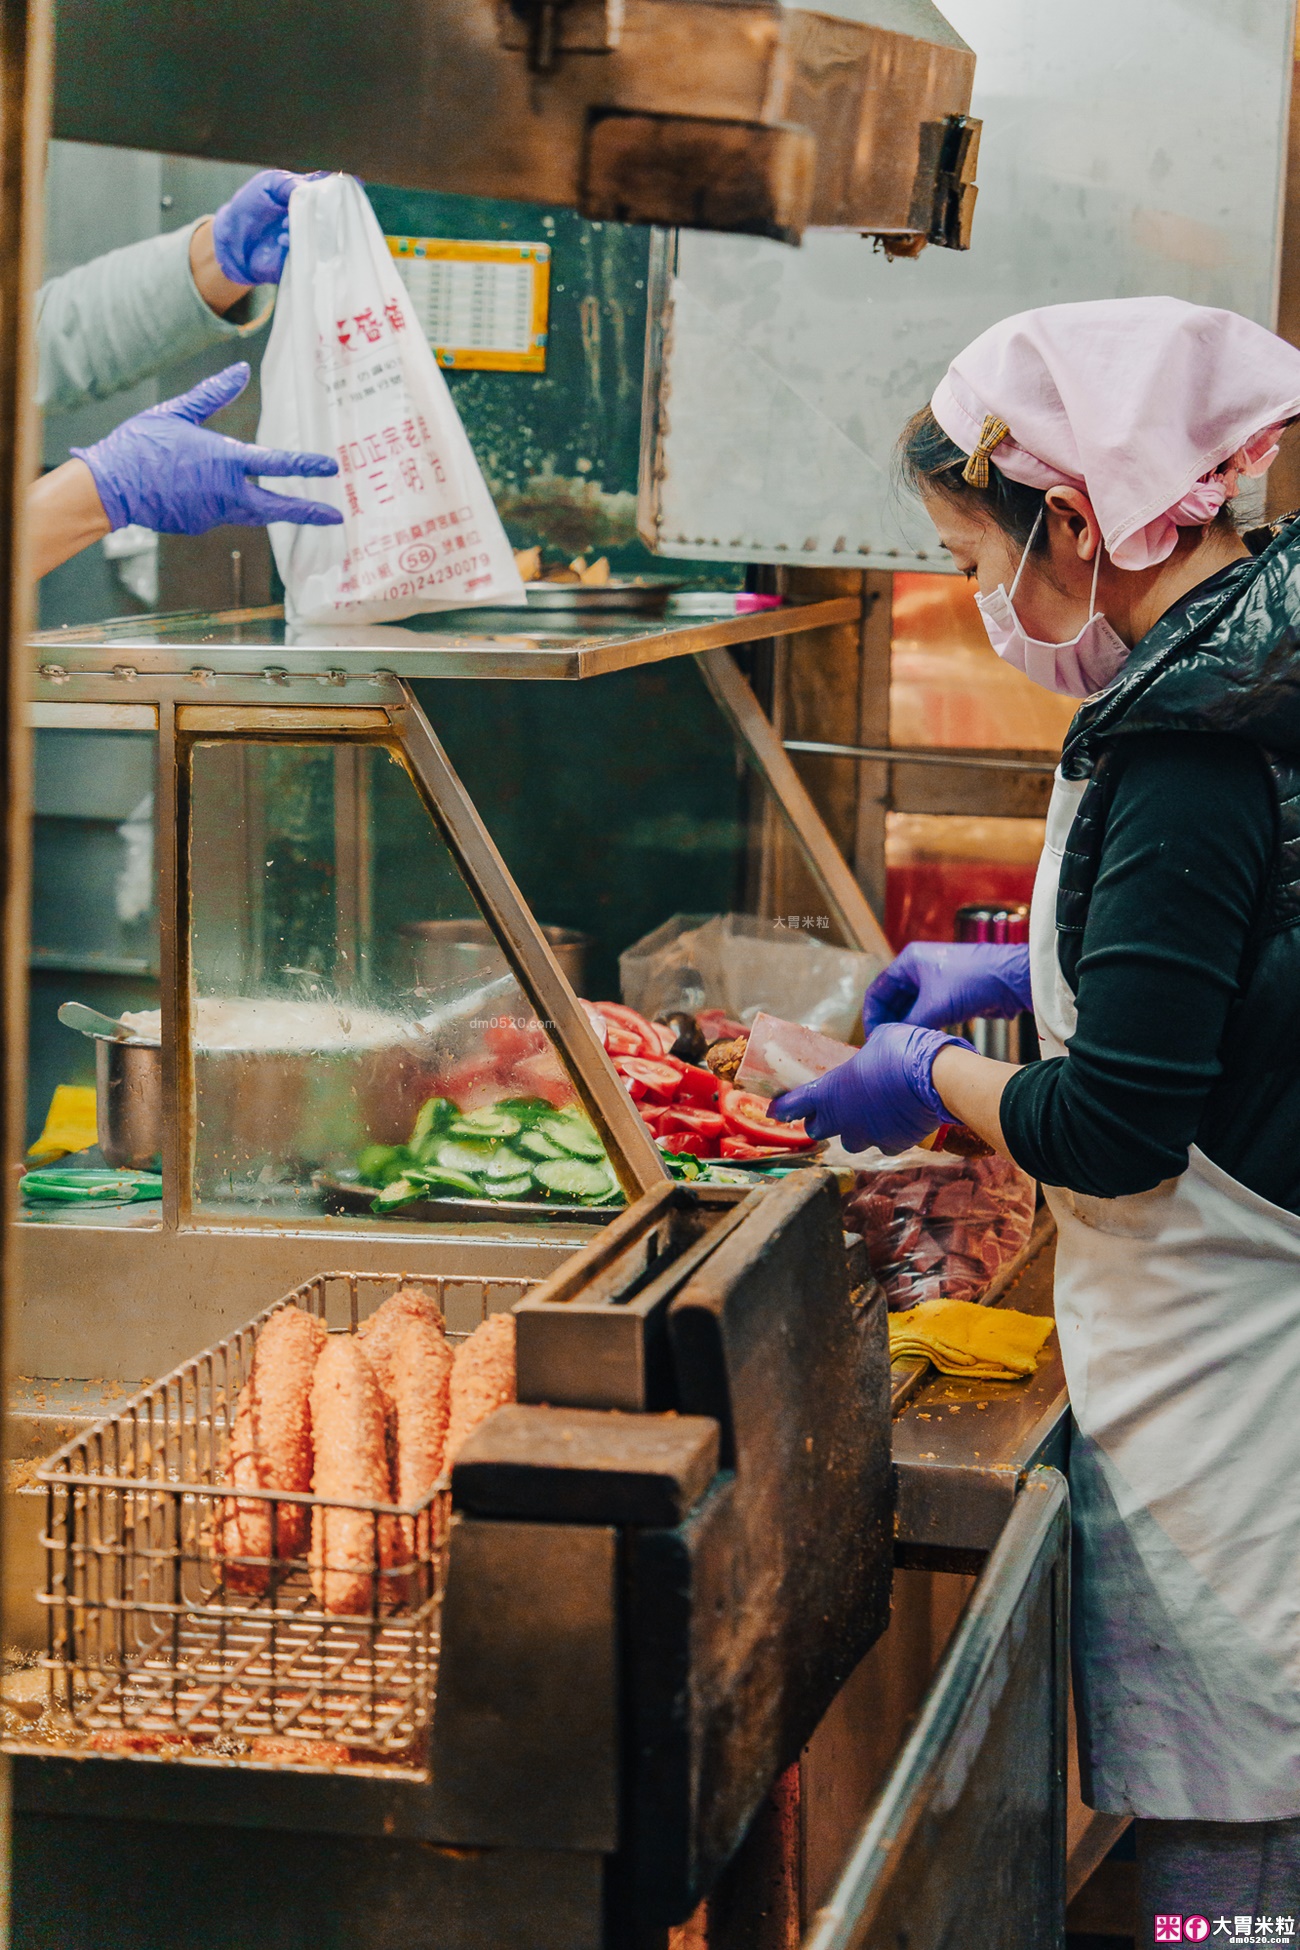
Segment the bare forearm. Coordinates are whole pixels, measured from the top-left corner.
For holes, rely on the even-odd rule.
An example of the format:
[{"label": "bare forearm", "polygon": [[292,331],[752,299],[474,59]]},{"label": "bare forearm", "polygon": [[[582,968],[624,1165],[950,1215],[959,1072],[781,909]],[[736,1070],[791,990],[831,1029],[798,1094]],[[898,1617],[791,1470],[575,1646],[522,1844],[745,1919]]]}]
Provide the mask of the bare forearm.
[{"label": "bare forearm", "polygon": [[950,1044],[939,1051],[933,1063],[932,1080],[936,1091],[955,1121],[967,1125],[1004,1157],[1010,1157],[1002,1132],[1000,1110],[1002,1096],[1008,1082],[1020,1067],[983,1057],[968,1049]]},{"label": "bare forearm", "polygon": [[191,236],[189,251],[190,268],[197,290],[213,312],[222,317],[247,295],[250,287],[231,282],[222,271],[215,255],[212,218],[207,218],[198,224]]},{"label": "bare forearm", "polygon": [[32,571],[37,580],[108,533],[110,525],[89,467],[82,461],[73,459],[41,477],[30,490],[28,504],[31,539]]}]

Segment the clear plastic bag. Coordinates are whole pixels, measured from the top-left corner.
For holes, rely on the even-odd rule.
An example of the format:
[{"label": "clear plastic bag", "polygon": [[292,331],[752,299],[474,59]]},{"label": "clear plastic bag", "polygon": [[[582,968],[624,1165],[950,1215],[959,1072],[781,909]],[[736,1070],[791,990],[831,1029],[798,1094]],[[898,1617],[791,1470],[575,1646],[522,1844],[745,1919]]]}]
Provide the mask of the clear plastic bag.
[{"label": "clear plastic bag", "polygon": [[799,927],[744,914],[676,915],[620,955],[622,1001],[652,1019],[674,1012],[721,1009],[747,1026],[763,1011],[846,1041],[854,1033],[866,988],[884,965],[877,956],[832,945]]},{"label": "clear plastic bag", "polygon": [[345,515],[341,528],[272,524],[269,535],[286,589],[286,613],[291,625],[379,622],[467,604],[522,605],[527,601],[511,549],[448,388],[415,316],[369,203],[355,179],[338,175],[298,185],[289,203],[290,249],[261,375],[263,406],[258,438],[266,446],[328,453],[341,468],[335,479],[277,479],[266,484],[276,492],[333,502]]},{"label": "clear plastic bag", "polygon": [[975,1300],[1028,1243],[1035,1207],[1035,1182],[1016,1165],[996,1155],[969,1158],[916,1149],[859,1169],[855,1189],[844,1202],[844,1227],[863,1236],[874,1274],[884,1288],[890,1310],[899,1311],[932,1299]]}]

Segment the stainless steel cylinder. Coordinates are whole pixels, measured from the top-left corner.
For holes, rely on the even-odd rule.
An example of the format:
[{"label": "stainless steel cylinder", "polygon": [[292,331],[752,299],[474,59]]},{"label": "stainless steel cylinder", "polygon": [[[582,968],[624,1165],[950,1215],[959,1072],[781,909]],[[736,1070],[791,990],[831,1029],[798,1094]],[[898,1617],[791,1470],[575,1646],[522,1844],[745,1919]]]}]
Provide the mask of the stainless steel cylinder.
[{"label": "stainless steel cylinder", "polygon": [[[401,925],[399,932],[412,951],[416,980],[421,987],[434,993],[470,981],[488,979],[506,964],[495,937],[483,920],[470,919],[415,921]],[[591,938],[576,930],[550,925],[541,929],[572,988],[581,995],[585,981],[586,957]]]},{"label": "stainless steel cylinder", "polygon": [[106,1163],[113,1168],[146,1169],[160,1156],[162,1134],[161,1051],[159,1044],[96,1037],[96,1099],[98,1144]]},{"label": "stainless steel cylinder", "polygon": [[[1022,944],[1028,941],[1029,907],[1021,903],[965,905],[956,911],[954,933],[956,941]],[[977,1017],[962,1026],[962,1030],[980,1054],[999,1061],[1017,1063],[1029,1060],[1037,1051],[1032,1017],[1021,1016],[1011,1019]]]}]

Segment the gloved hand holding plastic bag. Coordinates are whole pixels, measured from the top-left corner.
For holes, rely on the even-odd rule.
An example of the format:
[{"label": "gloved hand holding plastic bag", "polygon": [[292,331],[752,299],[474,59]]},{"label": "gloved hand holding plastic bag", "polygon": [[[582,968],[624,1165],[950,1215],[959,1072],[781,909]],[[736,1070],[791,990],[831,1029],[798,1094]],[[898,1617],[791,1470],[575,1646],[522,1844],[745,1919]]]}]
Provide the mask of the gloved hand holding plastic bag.
[{"label": "gloved hand holding plastic bag", "polygon": [[415,318],[382,233],[361,187],[350,177],[335,175],[295,187],[289,203],[289,252],[261,376],[263,407],[258,440],[265,445],[327,453],[338,460],[339,475],[330,482],[275,482],[276,491],[333,500],[343,513],[342,527],[309,529],[278,523],[269,528],[291,624],[371,623],[466,604],[522,605],[527,601],[511,550],[442,374]]}]

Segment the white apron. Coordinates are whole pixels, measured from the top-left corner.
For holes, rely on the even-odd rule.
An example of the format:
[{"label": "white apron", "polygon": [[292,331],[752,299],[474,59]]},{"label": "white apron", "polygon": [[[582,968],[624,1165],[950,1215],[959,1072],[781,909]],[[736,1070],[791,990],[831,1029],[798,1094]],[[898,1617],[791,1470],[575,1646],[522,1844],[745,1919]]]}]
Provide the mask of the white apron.
[{"label": "white apron", "polygon": [[[1186,1172],[1145,1193],[1108,1199],[1044,1188],[1058,1226],[1056,1317],[1074,1418],[1070,1471],[1074,1532],[1073,1644],[1084,1796],[1099,1811],[1156,1818],[1255,1821],[1300,1816],[1300,1219],[1248,1190],[1193,1147]],[[1075,1003],[1057,959],[1055,917],[1062,853],[1084,787],[1057,775],[1031,913],[1032,986],[1042,1054],[1061,1057],[1076,1025]]]}]

